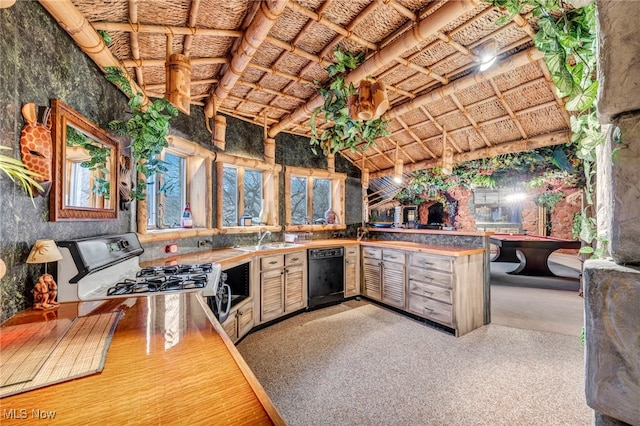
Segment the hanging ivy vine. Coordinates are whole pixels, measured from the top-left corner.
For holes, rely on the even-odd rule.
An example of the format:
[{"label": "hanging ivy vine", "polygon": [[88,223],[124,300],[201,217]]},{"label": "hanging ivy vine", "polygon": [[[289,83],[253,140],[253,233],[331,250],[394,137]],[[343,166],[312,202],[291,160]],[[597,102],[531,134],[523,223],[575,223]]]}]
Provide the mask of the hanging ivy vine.
[{"label": "hanging ivy vine", "polygon": [[[389,122],[379,118],[367,121],[354,120],[349,116],[348,105],[348,99],[357,92],[352,83],[346,84],[345,75],[351,70],[355,69],[362,61],[363,54],[354,55],[349,52],[344,52],[337,47],[334,52],[336,63],[328,66],[326,70],[329,77],[328,82],[323,85],[315,80],[317,90],[322,96],[324,100],[323,106],[315,109],[311,114],[310,123],[312,137],[310,141],[312,152],[317,153],[318,146],[325,154],[329,153],[333,154],[345,149],[355,152],[359,144],[363,143],[362,149],[366,149],[375,143],[375,138],[391,135],[386,129]],[[332,122],[331,126],[319,131],[316,125],[316,116],[322,112],[325,123]]]},{"label": "hanging ivy vine", "polygon": [[109,127],[121,136],[127,135],[131,137],[131,148],[134,161],[138,173],[144,175],[145,179],[139,179],[136,188],[131,195],[140,200],[144,200],[146,196],[146,185],[150,178],[156,174],[166,172],[165,162],[159,159],[159,155],[168,144],[167,140],[170,119],[178,115],[178,110],[168,101],[164,98],[158,99],[148,104],[143,103],[144,95],[140,93],[134,93],[129,82],[124,75],[121,69],[117,67],[106,67],[106,79],[120,87],[129,98],[128,104],[131,109],[131,117],[127,120],[114,120],[109,123]]}]

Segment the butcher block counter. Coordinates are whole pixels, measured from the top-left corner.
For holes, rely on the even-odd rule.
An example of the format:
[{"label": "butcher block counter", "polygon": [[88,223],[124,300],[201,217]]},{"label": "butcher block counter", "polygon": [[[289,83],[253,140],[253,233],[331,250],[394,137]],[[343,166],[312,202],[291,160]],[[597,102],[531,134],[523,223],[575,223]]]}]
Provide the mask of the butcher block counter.
[{"label": "butcher block counter", "polygon": [[[265,425],[285,423],[260,384],[215,319],[211,321],[210,312],[197,292],[176,294],[162,294],[146,297],[111,299],[93,310],[92,314],[121,310],[122,312],[106,355],[106,361],[101,373],[10,396],[0,399],[0,424],[56,424],[151,424],[155,425],[164,424],[246,424]],[[60,319],[72,319],[78,315],[79,303],[62,303],[57,310],[49,312],[26,310],[9,319],[2,327]],[[47,420],[36,416],[47,413]]]}]

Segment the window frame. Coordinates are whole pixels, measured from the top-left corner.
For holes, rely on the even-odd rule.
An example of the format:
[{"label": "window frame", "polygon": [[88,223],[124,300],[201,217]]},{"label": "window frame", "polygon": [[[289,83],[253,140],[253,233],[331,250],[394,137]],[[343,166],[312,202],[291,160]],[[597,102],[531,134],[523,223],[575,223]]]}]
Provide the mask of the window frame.
[{"label": "window frame", "polygon": [[[279,222],[279,207],[278,190],[279,174],[282,168],[280,165],[257,160],[234,156],[219,152],[216,159],[216,226],[223,233],[227,234],[254,233],[259,230],[282,231]],[[227,225],[223,224],[223,175],[225,166],[238,168],[238,180],[237,185],[240,190],[237,196],[238,214],[242,214],[244,202],[244,178],[245,170],[262,171],[262,196],[267,213],[267,224],[252,224],[251,226]]]},{"label": "window frame", "polygon": [[[347,175],[344,173],[336,173],[321,169],[312,169],[290,166],[286,166],[285,171],[285,231],[303,231],[326,230],[337,230],[346,229],[345,216],[345,197],[346,179]],[[313,204],[313,183],[314,179],[324,179],[331,181],[331,209],[336,213],[338,220],[338,224],[292,224],[291,203],[291,177],[303,177],[307,179],[307,212],[312,212]]]},{"label": "window frame", "polygon": [[[165,183],[165,173],[155,175],[155,187],[152,193],[148,184],[147,189],[147,212],[149,212],[149,200],[154,200],[156,217],[155,224],[149,224],[149,213],[147,213],[147,230],[179,229],[179,226],[173,227],[162,224],[158,225],[158,218],[160,210],[159,205],[160,203],[164,204],[165,194],[159,191]],[[190,157],[169,147],[162,150],[160,157],[161,161],[166,161],[166,153],[182,159],[182,165],[179,178],[181,187],[180,199],[179,203],[180,213],[189,199],[189,184],[187,176],[187,171]]]},{"label": "window frame", "polygon": [[[212,168],[216,153],[188,140],[171,134],[167,139],[168,145],[165,149],[175,154],[186,157],[186,201],[190,202],[193,221],[193,228],[176,228],[154,229],[148,228],[148,197],[136,203],[136,219],[138,236],[141,242],[165,241],[169,239],[211,235],[219,233],[216,229],[212,228],[212,199],[213,177]],[[138,179],[143,179],[144,175],[138,175]]]}]

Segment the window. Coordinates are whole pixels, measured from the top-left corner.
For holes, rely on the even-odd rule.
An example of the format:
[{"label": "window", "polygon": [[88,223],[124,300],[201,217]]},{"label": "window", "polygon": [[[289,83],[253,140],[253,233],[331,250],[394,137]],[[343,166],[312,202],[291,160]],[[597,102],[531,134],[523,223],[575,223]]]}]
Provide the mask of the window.
[{"label": "window", "polygon": [[148,227],[160,229],[165,228],[175,228],[180,227],[182,214],[187,200],[186,187],[187,189],[186,176],[186,169],[187,157],[168,151],[163,151],[161,158],[165,163],[166,171],[162,174],[154,175],[147,184],[147,191]]},{"label": "window", "polygon": [[[146,199],[137,203],[137,229],[141,242],[164,240],[172,238],[179,238],[196,235],[210,235],[216,233],[212,226],[212,190],[213,186],[212,173],[212,167],[215,154],[207,149],[187,140],[171,134],[167,139],[169,146],[161,153],[160,158],[165,162],[166,172],[155,176],[148,182]],[[180,227],[182,213],[187,202],[189,202],[192,214],[193,228],[186,229]]]},{"label": "window", "polygon": [[247,169],[235,166],[223,165],[223,208],[224,226],[233,226],[237,224],[240,216],[247,215],[251,216],[255,223],[260,222],[260,214],[263,204],[262,191],[263,181],[263,171]]},{"label": "window", "polygon": [[[331,173],[325,170],[299,168],[295,167],[287,167],[285,174],[286,230],[340,229],[344,229],[344,199],[346,174],[336,173]],[[336,222],[332,224],[327,224],[324,217],[330,209],[336,213]]]},{"label": "window", "polygon": [[255,228],[239,226],[239,218],[244,215],[250,216],[252,225],[271,226],[278,225],[278,213],[277,178],[280,166],[264,162],[236,157],[222,153],[218,153],[217,162],[218,189],[217,218],[219,228],[234,228],[232,232],[256,232]]}]

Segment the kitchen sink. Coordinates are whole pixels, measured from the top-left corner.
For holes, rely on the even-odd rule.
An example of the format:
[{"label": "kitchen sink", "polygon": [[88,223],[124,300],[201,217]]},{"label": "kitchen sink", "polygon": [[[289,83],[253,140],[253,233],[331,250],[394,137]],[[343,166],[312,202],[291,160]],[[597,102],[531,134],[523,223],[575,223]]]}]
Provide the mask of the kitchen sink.
[{"label": "kitchen sink", "polygon": [[252,252],[277,249],[284,248],[298,247],[302,245],[300,244],[284,242],[279,243],[269,243],[260,245],[236,247],[234,249],[247,252]]}]

